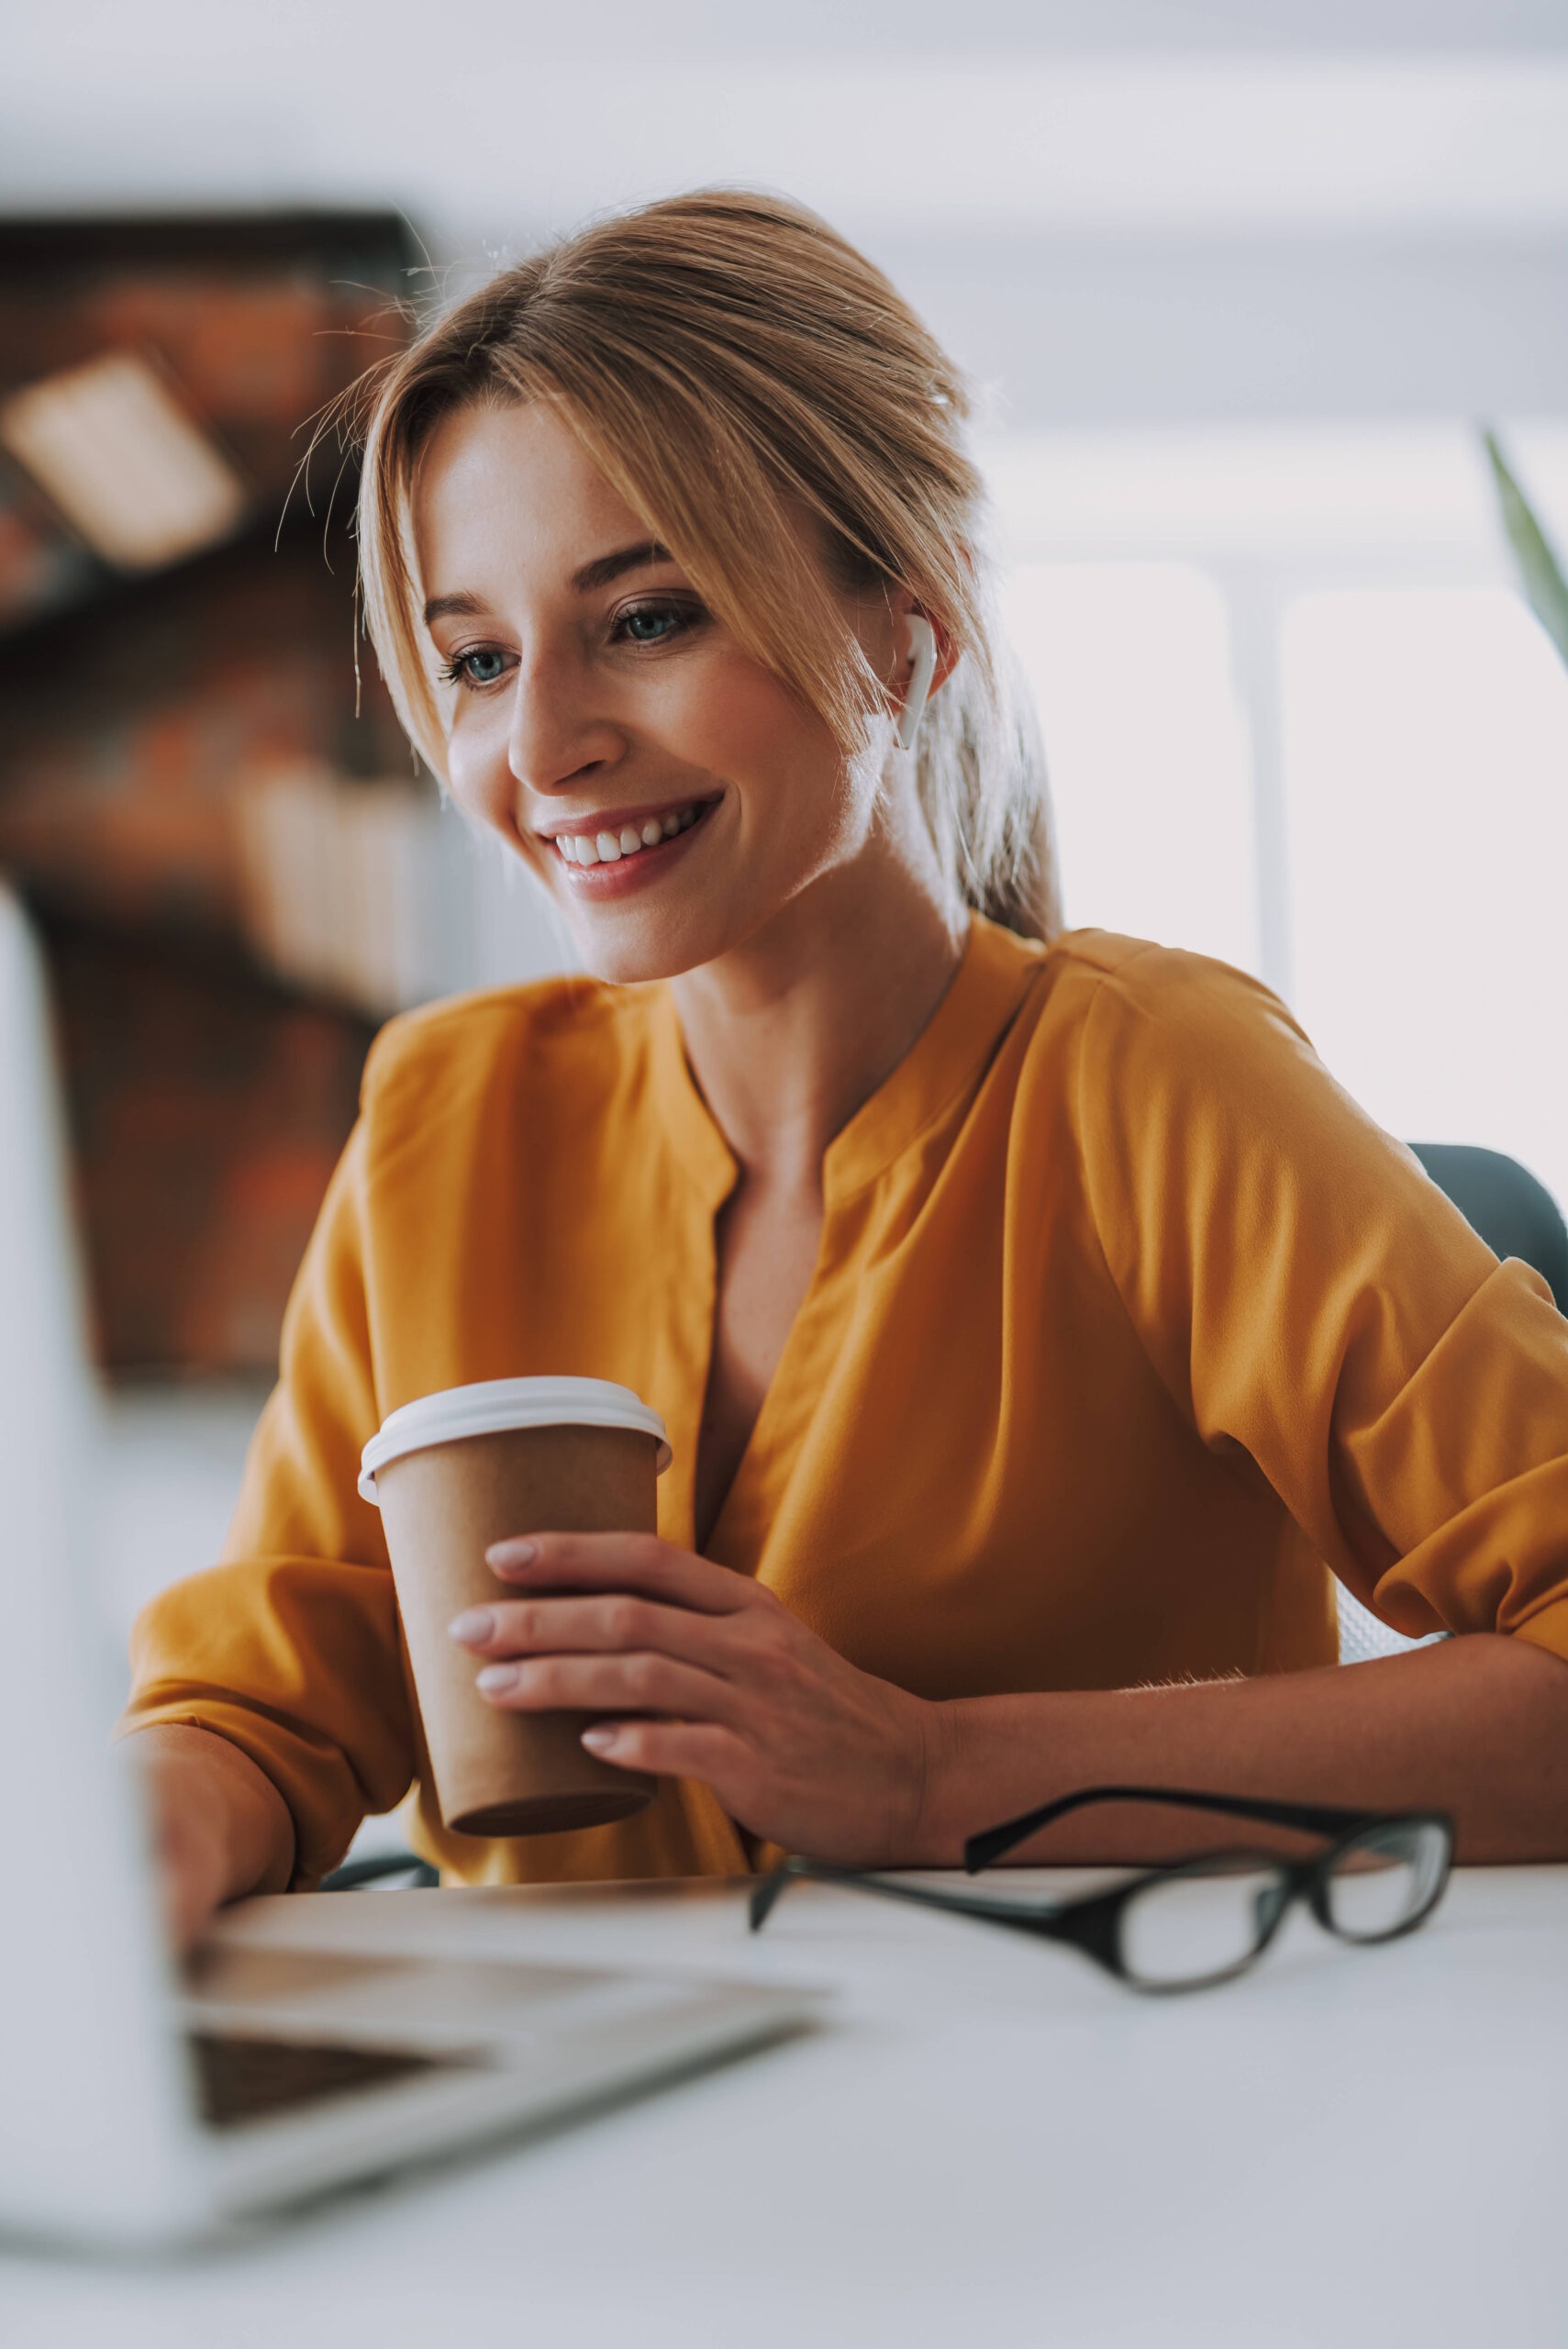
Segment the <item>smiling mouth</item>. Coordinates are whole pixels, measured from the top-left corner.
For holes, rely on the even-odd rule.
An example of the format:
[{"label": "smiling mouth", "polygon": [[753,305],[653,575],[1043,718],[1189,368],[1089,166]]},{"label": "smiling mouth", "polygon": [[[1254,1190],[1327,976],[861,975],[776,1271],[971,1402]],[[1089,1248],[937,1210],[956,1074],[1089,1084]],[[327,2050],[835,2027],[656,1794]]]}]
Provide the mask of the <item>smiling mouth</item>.
[{"label": "smiling mouth", "polygon": [[670,808],[650,815],[636,825],[628,823],[616,829],[603,829],[591,833],[547,835],[562,862],[572,865],[589,866],[631,859],[660,848],[697,824],[717,802],[716,798],[673,805]]}]

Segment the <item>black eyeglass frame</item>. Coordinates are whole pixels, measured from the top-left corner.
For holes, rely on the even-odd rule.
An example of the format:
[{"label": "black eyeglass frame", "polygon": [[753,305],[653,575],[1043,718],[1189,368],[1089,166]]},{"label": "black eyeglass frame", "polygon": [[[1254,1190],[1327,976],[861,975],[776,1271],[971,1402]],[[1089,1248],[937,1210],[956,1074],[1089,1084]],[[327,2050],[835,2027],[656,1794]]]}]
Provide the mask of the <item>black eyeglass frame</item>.
[{"label": "black eyeglass frame", "polygon": [[[1232,1979],[1262,1957],[1292,1906],[1303,1899],[1323,1929],[1339,1939],[1367,1946],[1401,1938],[1422,1924],[1443,1897],[1451,1866],[1454,1830],[1451,1816],[1440,1810],[1379,1812],[1147,1787],[1110,1786],[1081,1789],[966,1839],[965,1873],[977,1875],[1040,1830],[1074,1810],[1106,1801],[1150,1802],[1245,1819],[1326,1838],[1324,1850],[1301,1859],[1246,1847],[1218,1849],[1142,1870],[1109,1889],[1060,1903],[1020,1901],[899,1882],[891,1876],[796,1858],[786,1859],[753,1888],[749,1904],[751,1931],[759,1932],[789,1882],[802,1879],[843,1885],[1073,1946],[1125,1985],[1147,1995],[1172,1995]],[[1121,1952],[1123,1914],[1148,1888],[1186,1876],[1214,1876],[1242,1865],[1272,1871],[1280,1891],[1251,1950],[1230,1966],[1187,1979],[1160,1984],[1128,1969]],[[1410,1915],[1376,1932],[1349,1932],[1333,1918],[1329,1895],[1333,1877],[1358,1844],[1394,1831],[1436,1831],[1442,1842],[1442,1862],[1426,1898]]]}]

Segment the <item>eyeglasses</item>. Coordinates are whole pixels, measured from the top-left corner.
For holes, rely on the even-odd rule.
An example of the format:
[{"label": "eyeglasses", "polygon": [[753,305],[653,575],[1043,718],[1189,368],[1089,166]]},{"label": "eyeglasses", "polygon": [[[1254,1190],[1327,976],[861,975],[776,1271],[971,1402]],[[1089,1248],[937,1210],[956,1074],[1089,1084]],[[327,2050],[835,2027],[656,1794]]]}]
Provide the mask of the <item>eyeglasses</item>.
[{"label": "eyeglasses", "polygon": [[1453,1821],[1441,1812],[1378,1813],[1139,1787],[1102,1787],[1080,1790],[967,1840],[964,1870],[974,1876],[1049,1824],[1084,1807],[1113,1801],[1173,1805],[1290,1829],[1328,1839],[1325,1850],[1300,1861],[1251,1849],[1225,1849],[1140,1872],[1114,1888],[1056,1905],[906,1884],[890,1876],[790,1858],[756,1886],[749,1904],[751,1930],[759,1931],[788,1884],[798,1877],[841,1885],[973,1918],[1075,1947],[1118,1978],[1138,1990],[1161,1994],[1199,1988],[1234,1977],[1262,1955],[1295,1900],[1304,1901],[1322,1927],[1341,1940],[1363,1945],[1389,1941],[1410,1932],[1430,1914],[1446,1887],[1452,1857]]}]

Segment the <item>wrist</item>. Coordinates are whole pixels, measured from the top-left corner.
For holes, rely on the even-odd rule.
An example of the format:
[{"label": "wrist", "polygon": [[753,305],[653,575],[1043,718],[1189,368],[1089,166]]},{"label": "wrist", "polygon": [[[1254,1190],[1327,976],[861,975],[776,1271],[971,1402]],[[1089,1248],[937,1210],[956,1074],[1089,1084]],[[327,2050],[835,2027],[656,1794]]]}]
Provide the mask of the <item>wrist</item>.
[{"label": "wrist", "polygon": [[910,1844],[910,1859],[916,1865],[951,1866],[961,1862],[963,1833],[954,1824],[962,1802],[955,1786],[962,1773],[963,1699],[921,1701],[918,1720],[920,1737],[918,1790]]},{"label": "wrist", "polygon": [[1084,1709],[1101,1699],[1055,1692],[957,1698],[927,1705],[927,1762],[918,1838],[924,1865],[959,1867],[968,1838],[1025,1811],[1083,1778],[1075,1751],[1084,1742]]}]

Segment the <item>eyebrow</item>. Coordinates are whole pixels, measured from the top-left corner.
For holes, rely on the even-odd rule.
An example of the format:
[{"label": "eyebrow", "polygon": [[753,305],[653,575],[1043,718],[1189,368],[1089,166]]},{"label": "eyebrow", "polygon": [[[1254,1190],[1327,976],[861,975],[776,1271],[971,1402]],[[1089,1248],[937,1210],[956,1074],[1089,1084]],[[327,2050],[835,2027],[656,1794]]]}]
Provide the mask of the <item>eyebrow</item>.
[{"label": "eyebrow", "polygon": [[[577,595],[587,594],[610,584],[633,570],[669,563],[673,559],[668,550],[660,540],[649,540],[616,550],[585,564],[572,575],[571,586]],[[481,599],[465,591],[432,597],[424,607],[423,618],[427,628],[441,617],[476,614],[484,608]]]},{"label": "eyebrow", "polygon": [[424,607],[423,617],[427,628],[438,618],[451,615],[464,615],[477,613],[482,607],[478,598],[470,594],[462,592],[430,598]]},{"label": "eyebrow", "polygon": [[655,539],[625,547],[598,558],[584,566],[573,575],[572,585],[576,593],[584,594],[607,584],[630,571],[669,562],[673,560],[667,548]]}]

